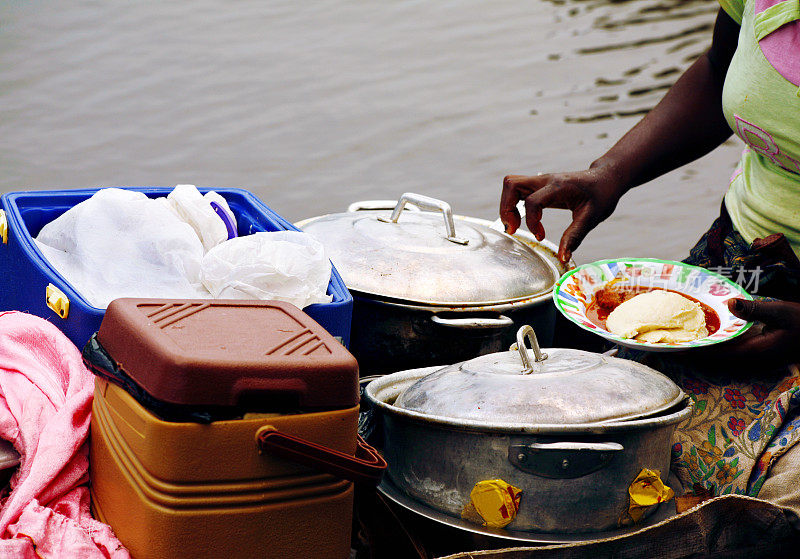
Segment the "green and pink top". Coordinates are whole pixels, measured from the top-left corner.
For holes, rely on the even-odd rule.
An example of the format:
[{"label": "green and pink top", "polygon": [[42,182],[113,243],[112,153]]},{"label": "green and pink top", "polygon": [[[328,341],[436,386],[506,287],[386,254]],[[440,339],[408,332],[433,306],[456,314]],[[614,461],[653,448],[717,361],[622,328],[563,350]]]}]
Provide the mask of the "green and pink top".
[{"label": "green and pink top", "polygon": [[719,0],[721,6],[741,27],[738,45],[727,74],[723,91],[723,111],[732,129],[746,144],[738,166],[732,177],[725,201],[735,227],[748,242],[776,233],[784,233],[796,254],[800,255],[800,0]]}]

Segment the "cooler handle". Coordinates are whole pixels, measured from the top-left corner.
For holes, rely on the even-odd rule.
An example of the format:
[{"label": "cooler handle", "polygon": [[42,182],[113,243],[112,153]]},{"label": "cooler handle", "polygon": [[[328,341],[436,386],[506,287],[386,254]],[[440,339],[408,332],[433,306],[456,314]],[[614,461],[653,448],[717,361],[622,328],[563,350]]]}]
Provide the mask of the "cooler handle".
[{"label": "cooler handle", "polygon": [[285,459],[302,464],[350,481],[377,484],[386,468],[387,464],[381,455],[360,436],[357,437],[357,448],[354,456],[332,449],[280,431],[268,425],[260,428],[256,434],[256,440],[260,453],[268,451]]},{"label": "cooler handle", "polygon": [[46,305],[63,319],[68,318],[70,303],[69,298],[57,287],[54,284],[50,283],[46,286]]},{"label": "cooler handle", "polygon": [[0,209],[0,237],[2,237],[2,244],[7,244],[8,240],[8,223],[7,216],[5,211]]}]

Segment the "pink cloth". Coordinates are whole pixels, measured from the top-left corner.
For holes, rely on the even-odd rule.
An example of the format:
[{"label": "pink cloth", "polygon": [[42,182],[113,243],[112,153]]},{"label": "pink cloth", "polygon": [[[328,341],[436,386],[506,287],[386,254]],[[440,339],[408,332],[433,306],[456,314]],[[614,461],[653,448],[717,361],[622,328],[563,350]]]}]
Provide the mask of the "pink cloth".
[{"label": "pink cloth", "polygon": [[90,513],[88,483],[88,437],[94,381],[92,375],[83,365],[79,350],[52,324],[40,318],[17,312],[2,312],[0,316],[0,437],[10,441],[21,456],[21,465],[11,481],[12,490],[0,509],[0,558],[129,558],[128,552],[115,537],[110,527],[93,519]]}]

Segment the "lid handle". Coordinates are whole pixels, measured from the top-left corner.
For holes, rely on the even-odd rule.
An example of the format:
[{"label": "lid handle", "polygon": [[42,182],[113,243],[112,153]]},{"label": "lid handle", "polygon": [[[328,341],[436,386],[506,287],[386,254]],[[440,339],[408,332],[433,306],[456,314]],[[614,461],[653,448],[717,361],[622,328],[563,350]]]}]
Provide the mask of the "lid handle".
[{"label": "lid handle", "polygon": [[465,245],[469,242],[467,238],[456,237],[455,228],[451,207],[448,203],[438,199],[414,193],[404,193],[400,198],[395,206],[390,218],[378,217],[378,220],[387,223],[397,223],[400,215],[407,203],[411,203],[415,205],[420,209],[434,211],[438,210],[443,213],[447,236],[447,240],[457,244]]},{"label": "lid handle", "polygon": [[[538,363],[543,361],[548,358],[547,354],[542,352],[534,331],[530,325],[525,325],[520,328],[517,333],[517,338],[516,348],[519,352],[523,365],[523,369],[522,374],[529,374],[533,372],[534,368],[534,363]],[[534,361],[532,361],[524,340],[529,340],[534,354]],[[512,345],[512,350],[515,348]]]},{"label": "lid handle", "polygon": [[[347,213],[352,213],[360,211],[392,210],[397,204],[397,200],[365,200],[361,201],[357,201],[350,204],[347,208]],[[416,212],[421,210],[417,207],[413,205],[404,208],[409,211]]]}]

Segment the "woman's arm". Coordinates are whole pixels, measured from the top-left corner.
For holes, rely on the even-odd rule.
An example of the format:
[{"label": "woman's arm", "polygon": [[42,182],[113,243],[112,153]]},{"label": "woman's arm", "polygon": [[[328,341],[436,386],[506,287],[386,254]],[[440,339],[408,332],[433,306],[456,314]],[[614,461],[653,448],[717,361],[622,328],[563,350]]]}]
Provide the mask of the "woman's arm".
[{"label": "woman's arm", "polygon": [[604,155],[593,163],[592,167],[613,167],[627,190],[657,177],[704,155],[716,148],[732,134],[722,110],[722,90],[726,73],[738,42],[739,26],[727,13],[720,9],[716,20],[711,48],[688,68],[654,109],[650,112]]},{"label": "woman's arm", "polygon": [[711,47],[681,76],[655,108],[651,111],[604,155],[598,159],[585,171],[534,176],[507,176],[504,180],[499,214],[509,233],[516,231],[521,221],[516,205],[519,200],[525,200],[526,220],[529,229],[541,240],[544,236],[541,218],[543,207],[571,209],[573,220],[563,234],[559,249],[559,258],[566,262],[588,232],[612,213],[620,197],[630,189],[706,154],[722,143],[732,133],[723,115],[721,97],[724,79],[738,41],[739,25],[721,9],[717,16]]}]

